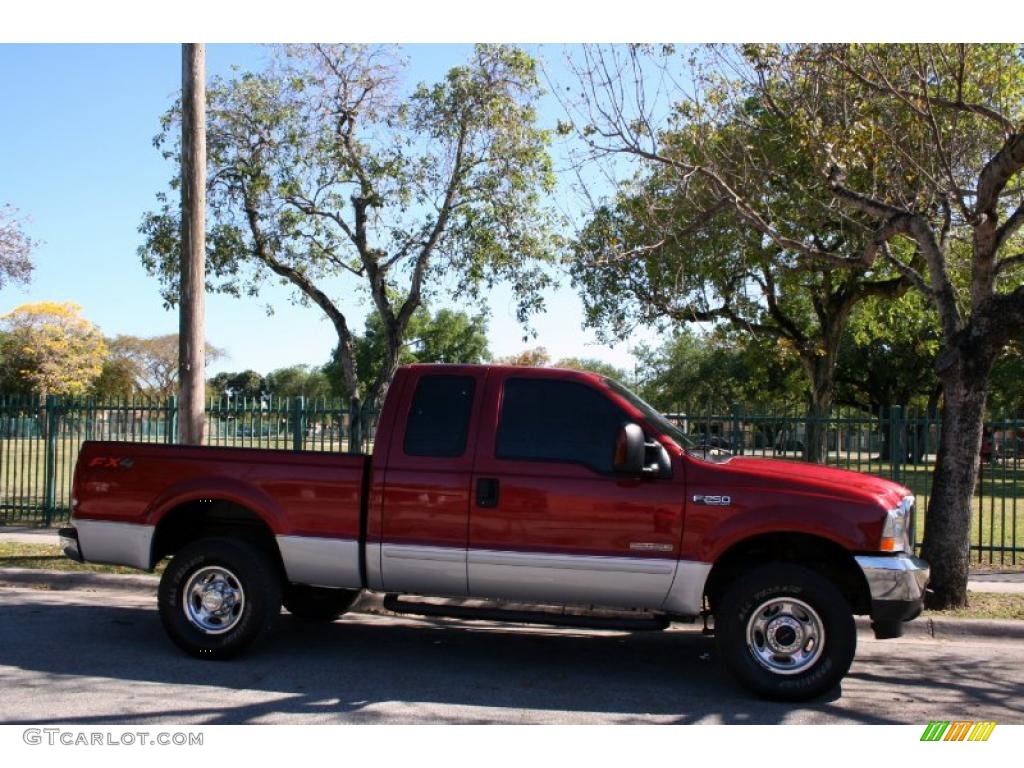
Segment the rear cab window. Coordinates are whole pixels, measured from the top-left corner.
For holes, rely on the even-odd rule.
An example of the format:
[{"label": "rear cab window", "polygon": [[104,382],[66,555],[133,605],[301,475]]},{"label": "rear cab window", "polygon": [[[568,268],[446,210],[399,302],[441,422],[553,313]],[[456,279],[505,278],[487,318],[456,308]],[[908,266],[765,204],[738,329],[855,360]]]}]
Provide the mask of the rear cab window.
[{"label": "rear cab window", "polygon": [[408,456],[451,458],[462,456],[465,452],[477,381],[472,376],[458,375],[431,375],[420,377],[413,396],[406,426],[402,450]]}]

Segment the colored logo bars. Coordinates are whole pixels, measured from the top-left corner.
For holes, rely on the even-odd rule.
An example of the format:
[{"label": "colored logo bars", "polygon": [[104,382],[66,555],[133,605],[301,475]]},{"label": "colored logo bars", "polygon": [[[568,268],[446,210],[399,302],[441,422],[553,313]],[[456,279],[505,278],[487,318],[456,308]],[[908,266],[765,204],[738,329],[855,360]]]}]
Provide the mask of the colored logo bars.
[{"label": "colored logo bars", "polygon": [[987,741],[996,725],[994,721],[977,722],[971,721],[932,721],[927,726],[920,741]]}]

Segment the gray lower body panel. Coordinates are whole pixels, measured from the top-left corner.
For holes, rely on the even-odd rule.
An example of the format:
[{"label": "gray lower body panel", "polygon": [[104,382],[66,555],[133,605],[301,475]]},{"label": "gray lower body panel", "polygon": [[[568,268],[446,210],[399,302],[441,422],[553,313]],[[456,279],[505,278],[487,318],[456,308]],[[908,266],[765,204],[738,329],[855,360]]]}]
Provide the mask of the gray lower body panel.
[{"label": "gray lower body panel", "polygon": [[682,560],[677,563],[675,575],[668,595],[661,608],[669,613],[694,617],[699,616],[703,608],[703,595],[708,576],[712,568],[712,564],[696,561]]},{"label": "gray lower body panel", "polygon": [[288,580],[293,583],[316,586],[359,589],[362,585],[359,563],[359,544],[358,540],[297,536],[276,536]]},{"label": "gray lower body panel", "polygon": [[380,548],[380,556],[383,588],[387,591],[439,596],[464,596],[468,595],[467,580],[467,550],[463,548],[396,544],[383,543]]},{"label": "gray lower body panel", "polygon": [[71,522],[76,531],[80,555],[86,562],[129,566],[149,571],[152,567],[152,541],[155,528],[149,525],[80,519],[75,519]]},{"label": "gray lower body panel", "polygon": [[569,603],[634,608],[660,609],[668,595],[676,570],[676,561],[663,559],[606,557],[489,550],[468,550],[468,562],[470,594],[474,597],[518,600],[545,603]]}]

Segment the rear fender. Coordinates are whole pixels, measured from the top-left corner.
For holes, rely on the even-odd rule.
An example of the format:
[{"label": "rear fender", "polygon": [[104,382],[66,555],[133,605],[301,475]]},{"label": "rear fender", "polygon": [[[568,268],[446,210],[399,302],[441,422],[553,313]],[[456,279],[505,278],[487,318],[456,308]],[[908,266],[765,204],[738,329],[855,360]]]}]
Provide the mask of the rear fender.
[{"label": "rear fender", "polygon": [[243,481],[219,477],[196,477],[171,486],[161,493],[154,501],[145,514],[146,524],[157,526],[168,513],[184,504],[205,500],[228,502],[245,508],[260,518],[276,537],[290,533],[285,513],[272,498],[254,486]]}]

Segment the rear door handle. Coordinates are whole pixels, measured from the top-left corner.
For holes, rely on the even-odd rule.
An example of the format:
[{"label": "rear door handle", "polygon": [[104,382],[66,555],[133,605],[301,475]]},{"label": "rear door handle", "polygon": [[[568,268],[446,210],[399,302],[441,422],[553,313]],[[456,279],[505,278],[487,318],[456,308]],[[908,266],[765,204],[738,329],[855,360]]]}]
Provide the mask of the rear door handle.
[{"label": "rear door handle", "polygon": [[497,507],[499,495],[499,481],[495,478],[478,478],[476,488],[476,502],[478,507],[487,508]]}]

